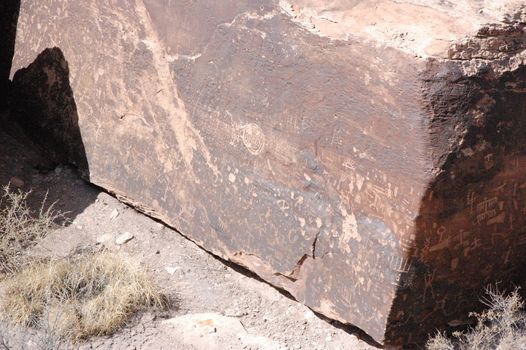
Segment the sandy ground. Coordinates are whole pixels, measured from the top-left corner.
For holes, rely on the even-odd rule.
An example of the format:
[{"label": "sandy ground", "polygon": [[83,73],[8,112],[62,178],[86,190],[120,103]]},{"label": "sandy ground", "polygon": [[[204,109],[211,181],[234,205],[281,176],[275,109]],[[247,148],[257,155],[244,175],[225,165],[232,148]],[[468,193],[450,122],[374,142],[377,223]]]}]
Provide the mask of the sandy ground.
[{"label": "sandy ground", "polygon": [[[79,345],[63,344],[64,349],[164,349],[185,350],[238,349],[261,350],[288,349],[345,349],[352,350],[375,349],[352,334],[352,328],[343,329],[319,317],[306,307],[296,302],[248,272],[215,258],[175,231],[121,203],[112,196],[81,180],[74,170],[45,161],[44,152],[27,145],[20,135],[14,138],[0,132],[0,185],[14,180],[25,190],[33,190],[32,197],[36,204],[48,192],[48,201],[57,201],[58,209],[68,212],[70,223],[49,236],[34,249],[33,254],[57,257],[64,256],[79,248],[102,247],[120,254],[141,265],[176,302],[170,312],[140,314],[125,327],[111,337],[95,338]],[[0,323],[0,350],[2,337],[12,349],[51,349],[49,335],[44,332],[8,328]],[[125,244],[118,245],[115,241],[123,234],[134,237]]]}]

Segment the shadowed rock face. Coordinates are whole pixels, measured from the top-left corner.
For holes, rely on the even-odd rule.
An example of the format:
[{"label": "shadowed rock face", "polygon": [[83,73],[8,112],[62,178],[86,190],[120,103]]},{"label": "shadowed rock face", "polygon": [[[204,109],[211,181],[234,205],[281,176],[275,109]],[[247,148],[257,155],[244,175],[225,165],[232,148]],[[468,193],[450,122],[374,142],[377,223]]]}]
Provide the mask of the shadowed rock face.
[{"label": "shadowed rock face", "polygon": [[75,103],[69,80],[69,70],[68,65],[60,49],[55,48],[43,50],[31,65],[18,71],[13,78],[13,87],[16,92],[16,97],[12,104],[11,110],[17,118],[17,122],[32,139],[38,144],[45,145],[49,159],[57,163],[70,163],[82,171],[88,171],[88,166],[80,132],[78,125],[78,117]]},{"label": "shadowed rock face", "polygon": [[[523,216],[525,183],[524,136],[526,84],[524,64],[526,15],[510,0],[500,8],[476,7],[467,0],[458,4],[468,25],[456,25],[445,20],[460,10],[440,3],[426,5],[415,0],[405,5],[380,0],[375,8],[396,7],[386,19],[381,10],[363,18],[368,2],[274,1],[173,1],[161,0],[115,1],[106,6],[94,1],[22,1],[13,72],[30,64],[44,49],[61,64],[51,65],[42,55],[28,68],[13,76],[22,116],[25,99],[40,102],[44,121],[36,122],[27,113],[22,123],[39,127],[42,143],[89,173],[89,180],[117,194],[122,199],[173,226],[207,250],[251,269],[269,282],[290,292],[295,298],[328,317],[360,327],[379,342],[394,346],[422,343],[428,334],[477,308],[473,297],[488,283],[499,280],[508,285],[518,281],[526,250]],[[436,11],[433,23],[404,23],[415,16],[416,9]],[[441,28],[436,37],[415,37],[422,26],[431,34]],[[372,31],[374,21],[393,25]],[[64,106],[63,96],[71,96],[72,107]],[[56,122],[67,136],[52,128]],[[482,25],[488,19],[496,24]]]},{"label": "shadowed rock face", "polygon": [[0,85],[0,111],[7,106],[7,96],[9,88],[9,76],[11,68],[15,41],[17,22],[20,5],[20,0],[5,0],[0,3]]}]

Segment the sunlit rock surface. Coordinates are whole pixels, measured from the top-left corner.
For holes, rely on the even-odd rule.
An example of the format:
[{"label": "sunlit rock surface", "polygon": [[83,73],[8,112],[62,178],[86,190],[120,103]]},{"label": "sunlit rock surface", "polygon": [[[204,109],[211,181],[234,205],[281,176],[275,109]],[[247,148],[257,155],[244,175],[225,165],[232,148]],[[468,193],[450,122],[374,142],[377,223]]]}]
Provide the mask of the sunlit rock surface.
[{"label": "sunlit rock surface", "polygon": [[123,200],[169,224],[211,252],[246,267],[327,317],[359,327],[380,343],[395,346],[423,343],[428,333],[466,320],[467,314],[479,307],[477,296],[489,282],[520,283],[520,271],[526,256],[526,139],[525,12],[518,1],[431,1],[370,1],[270,0],[186,1],[148,0],[103,2],[91,0],[23,0],[21,6],[12,73],[20,122],[60,160],[77,164],[90,181],[118,195]]}]

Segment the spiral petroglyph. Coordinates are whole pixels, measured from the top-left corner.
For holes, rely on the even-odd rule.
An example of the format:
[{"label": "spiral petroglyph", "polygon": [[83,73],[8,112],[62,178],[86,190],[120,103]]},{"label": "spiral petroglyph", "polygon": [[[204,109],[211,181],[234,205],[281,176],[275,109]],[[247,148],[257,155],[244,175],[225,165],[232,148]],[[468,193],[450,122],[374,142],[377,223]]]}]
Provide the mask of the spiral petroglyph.
[{"label": "spiral petroglyph", "polygon": [[265,136],[261,128],[257,124],[251,123],[243,126],[241,130],[241,138],[245,146],[251,154],[255,155],[259,155],[264,151],[265,145]]}]

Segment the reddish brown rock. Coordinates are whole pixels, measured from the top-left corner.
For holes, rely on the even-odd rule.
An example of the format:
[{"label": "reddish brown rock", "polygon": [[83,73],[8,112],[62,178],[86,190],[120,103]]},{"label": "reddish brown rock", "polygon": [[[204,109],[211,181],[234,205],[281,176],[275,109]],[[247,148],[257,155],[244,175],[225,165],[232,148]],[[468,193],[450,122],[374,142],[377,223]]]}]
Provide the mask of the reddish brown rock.
[{"label": "reddish brown rock", "polygon": [[13,73],[20,68],[14,78],[21,112],[32,106],[21,122],[62,160],[69,159],[89,173],[89,179],[144,211],[168,223],[211,252],[247,267],[315,310],[331,318],[358,326],[379,342],[394,346],[421,344],[429,333],[463,319],[479,306],[476,298],[487,284],[501,280],[504,287],[519,282],[526,253],[526,162],[526,122],[525,13],[514,0],[495,4],[466,0],[454,3],[438,1],[331,1],[302,0],[292,1],[250,0],[173,2],[164,0],[113,1],[109,6],[93,1],[22,1]]}]

